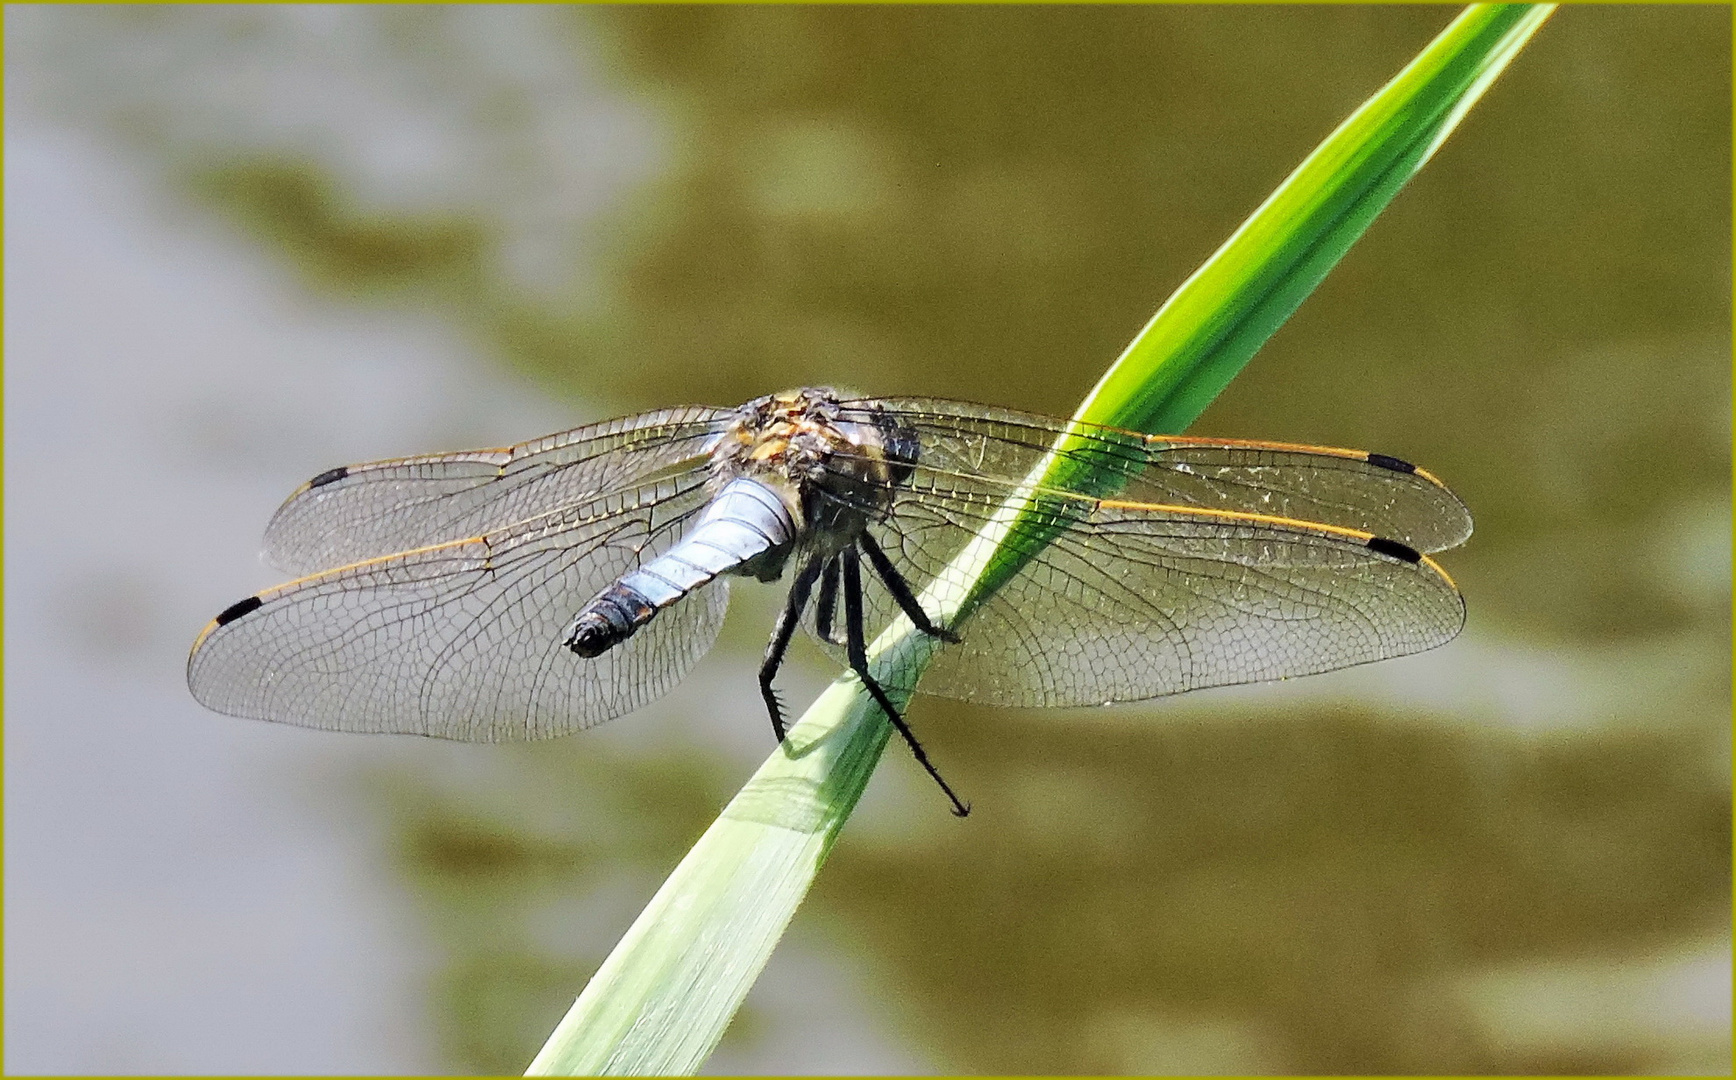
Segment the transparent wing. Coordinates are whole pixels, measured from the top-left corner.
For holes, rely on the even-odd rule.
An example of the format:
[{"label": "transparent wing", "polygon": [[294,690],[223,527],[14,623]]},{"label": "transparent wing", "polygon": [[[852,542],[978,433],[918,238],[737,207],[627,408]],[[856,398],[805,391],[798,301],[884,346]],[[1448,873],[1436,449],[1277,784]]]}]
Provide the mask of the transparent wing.
[{"label": "transparent wing", "polygon": [[851,403],[848,409],[858,420],[880,406],[918,437],[917,459],[935,487],[1001,493],[1024,482],[1066,432],[1074,433],[1066,458],[1088,467],[1100,480],[1087,494],[1139,502],[1268,515],[1359,530],[1393,540],[1427,554],[1462,544],[1472,532],[1471,516],[1460,500],[1434,476],[1397,458],[1355,450],[1276,443],[1146,435],[961,402],[909,398]]},{"label": "transparent wing", "polygon": [[[1426,650],[1449,641],[1463,625],[1464,604],[1450,580],[1429,561],[1382,553],[1349,536],[1295,527],[1106,506],[1081,518],[1039,553],[959,627],[962,643],[943,647],[917,688],[924,693],[1015,706],[1082,705],[1137,700],[1196,689],[1309,674]],[[900,570],[916,583],[934,580],[995,507],[983,501],[932,492],[914,492],[900,499],[891,518],[873,531]],[[890,597],[876,585],[868,598],[871,628],[884,627],[898,612]]]},{"label": "transparent wing", "polygon": [[[942,648],[916,688],[926,693],[1015,706],[1083,705],[1143,699],[1196,689],[1309,674],[1421,651],[1451,640],[1464,623],[1464,603],[1449,578],[1419,552],[1453,545],[1470,532],[1469,514],[1447,489],[1425,473],[1362,452],[1226,441],[1152,438],[1108,429],[1087,429],[1085,453],[1110,466],[1113,481],[1092,493],[1057,489],[1043,503],[1069,526],[956,629],[963,641]],[[918,465],[896,496],[891,512],[870,530],[904,576],[919,589],[935,580],[1045,455],[1067,422],[957,403],[893,401],[884,405],[919,438]],[[899,610],[877,582],[867,598],[871,634],[888,624]]]},{"label": "transparent wing", "polygon": [[561,735],[637,709],[668,691],[713,643],[727,604],[727,588],[719,581],[665,610],[629,640],[594,659],[582,659],[562,646],[563,633],[579,608],[609,582],[672,545],[704,502],[703,477],[689,475],[624,490],[487,533],[350,565],[282,585],[236,604],[206,628],[189,658],[188,681],[196,699],[219,712],[331,730],[412,733],[483,743]]},{"label": "transparent wing", "polygon": [[727,421],[730,410],[686,406],[612,420],[504,448],[387,460],[330,470],[299,488],[279,509],[266,529],[265,555],[272,564],[290,573],[303,574],[436,544],[477,536],[661,476],[703,467],[710,441]]}]

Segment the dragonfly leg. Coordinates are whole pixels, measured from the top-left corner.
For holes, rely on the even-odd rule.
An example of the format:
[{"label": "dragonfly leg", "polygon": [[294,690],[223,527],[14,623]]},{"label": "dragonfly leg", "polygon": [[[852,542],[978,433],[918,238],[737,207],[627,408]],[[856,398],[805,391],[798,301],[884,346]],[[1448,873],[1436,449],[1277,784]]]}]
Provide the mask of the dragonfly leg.
[{"label": "dragonfly leg", "polygon": [[953,813],[960,818],[969,814],[969,805],[961,801],[931,763],[900,713],[868,670],[863,615],[863,601],[859,558],[854,547],[845,549],[841,555],[848,659],[850,666],[887,717],[910,747],[917,760],[942,789],[953,805]]},{"label": "dragonfly leg", "polygon": [[906,580],[872,537],[865,530],[860,537],[860,544],[865,554],[899,606],[920,632],[957,645],[961,639],[956,633],[933,624],[921,607]]},{"label": "dragonfly leg", "polygon": [[817,556],[806,564],[792,582],[785,605],[776,622],[759,674],[761,692],[771,718],[773,728],[779,743],[784,740],[786,732],[782,708],[772,684],[777,672],[780,668],[793,633],[800,620],[812,587],[821,570],[821,560]]},{"label": "dragonfly leg", "polygon": [[834,621],[840,569],[839,560],[835,557],[826,563],[819,584],[819,592],[816,600],[815,629],[818,636],[823,640],[834,645],[845,644],[842,640],[834,636]]}]

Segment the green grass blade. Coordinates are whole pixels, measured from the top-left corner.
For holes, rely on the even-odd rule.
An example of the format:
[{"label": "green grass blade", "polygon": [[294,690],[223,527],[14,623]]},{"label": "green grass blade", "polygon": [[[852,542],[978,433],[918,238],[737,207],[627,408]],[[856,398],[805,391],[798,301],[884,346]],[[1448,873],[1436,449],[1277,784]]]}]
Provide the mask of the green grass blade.
[{"label": "green grass blade", "polygon": [[712,1050],[767,959],[863,790],[892,730],[869,700],[854,693],[854,683],[838,682],[823,693],[781,749],[744,786],[677,867],[595,975],[527,1070],[527,1075],[683,1075],[695,1072]]},{"label": "green grass blade", "polygon": [[[714,1048],[806,892],[887,745],[890,727],[850,675],[826,690],[678,866],[575,1003],[528,1069],[530,1074],[691,1074]],[[1135,430],[1174,432],[1185,429],[1303,300],[1433,152],[1551,12],[1552,6],[1479,5],[1468,8],[1405,69],[1334,131],[1204,265],[1166,302],[1096,386],[1077,415],[1080,420]],[[1013,575],[1067,519],[1028,491],[1003,509],[939,580],[922,594],[925,609],[953,623]],[[878,671],[920,671],[937,645],[900,618],[873,644],[870,661]],[[1058,483],[1076,490],[1102,482],[1086,459],[1054,455],[1027,480],[1031,489]]]},{"label": "green grass blade", "polygon": [[1191,278],[1164,304],[1089,395],[1078,416],[1092,422],[1150,432],[1179,432],[1191,423],[1329,271],[1408,180],[1429,159],[1481,95],[1554,10],[1554,5],[1471,5],[1387,85],[1346,119]]}]

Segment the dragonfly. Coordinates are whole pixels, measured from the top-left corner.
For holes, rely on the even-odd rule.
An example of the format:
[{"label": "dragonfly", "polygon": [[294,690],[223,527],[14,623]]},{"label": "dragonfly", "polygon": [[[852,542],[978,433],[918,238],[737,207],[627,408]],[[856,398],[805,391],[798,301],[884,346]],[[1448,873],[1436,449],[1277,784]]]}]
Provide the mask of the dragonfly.
[{"label": "dragonfly", "polygon": [[[197,635],[186,672],[195,699],[221,713],[333,730],[494,742],[561,736],[637,710],[669,691],[712,646],[725,615],[730,577],[790,582],[757,678],[777,740],[786,737],[786,715],[773,683],[798,625],[843,660],[961,816],[969,811],[930,761],[893,698],[916,692],[1013,707],[1099,705],[1316,673],[1428,650],[1451,640],[1464,625],[1465,602],[1432,554],[1462,544],[1473,530],[1467,507],[1430,472],[1387,454],[1286,443],[1145,434],[971,403],[925,398],[862,398],[819,387],[760,397],[737,408],[678,407],[615,419],[508,447],[386,460],[324,471],[296,489],[267,525],[264,557],[296,578],[228,606]],[[1040,538],[1024,544],[999,587],[942,617],[930,598],[979,535],[1019,505],[1038,508]],[[871,668],[867,644],[901,617],[937,646],[922,672]]]}]

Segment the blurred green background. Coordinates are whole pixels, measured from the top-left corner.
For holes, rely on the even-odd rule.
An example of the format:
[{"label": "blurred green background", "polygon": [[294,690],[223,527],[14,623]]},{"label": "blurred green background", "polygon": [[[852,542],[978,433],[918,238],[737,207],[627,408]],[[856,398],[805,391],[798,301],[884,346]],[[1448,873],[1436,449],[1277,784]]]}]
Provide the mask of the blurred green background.
[{"label": "blurred green background", "polygon": [[[1200,433],[1374,448],[1420,462],[1451,484],[1477,515],[1476,537],[1445,559],[1471,606],[1465,637],[1435,655],[1363,671],[1107,711],[1020,712],[920,699],[910,719],[975,814],[956,823],[907,759],[891,752],[790,934],[803,947],[846,956],[881,1025],[928,1069],[968,1073],[1600,1073],[1729,1071],[1731,12],[1723,7],[1597,7],[1561,10],[1355,250],[1194,427]],[[1455,13],[1449,7],[655,7],[578,9],[340,8],[338,31],[367,64],[412,70],[460,118],[425,138],[463,144],[443,188],[357,165],[311,107],[287,139],[242,95],[197,80],[226,54],[273,57],[294,94],[298,34],[277,8],[127,8],[60,11],[36,28],[39,100],[158,169],[167,185],[293,269],[308,293],[427,318],[587,416],[686,402],[731,403],[798,384],[951,396],[1066,415],[1160,303],[1345,115],[1408,61]],[[519,1072],[611,943],[748,771],[679,741],[640,753],[621,732],[502,752],[490,787],[393,766],[356,775],[345,790],[387,824],[385,850],[439,949],[428,995],[444,1065],[458,1071]],[[557,145],[545,120],[567,53],[651,120],[654,146],[613,129]],[[776,598],[744,587],[718,652],[744,701]],[[563,162],[641,161],[602,198],[564,187]],[[751,997],[718,1058],[750,1053],[777,1006]],[[115,64],[141,42],[171,61]],[[802,655],[810,688],[830,673],[812,649]],[[327,103],[333,130],[364,122]]]}]

